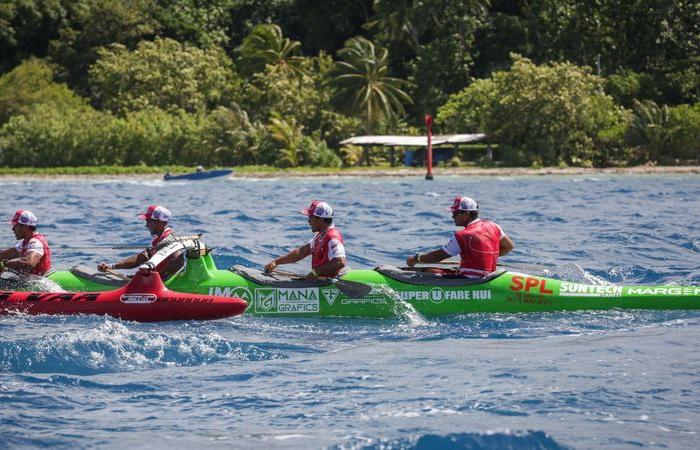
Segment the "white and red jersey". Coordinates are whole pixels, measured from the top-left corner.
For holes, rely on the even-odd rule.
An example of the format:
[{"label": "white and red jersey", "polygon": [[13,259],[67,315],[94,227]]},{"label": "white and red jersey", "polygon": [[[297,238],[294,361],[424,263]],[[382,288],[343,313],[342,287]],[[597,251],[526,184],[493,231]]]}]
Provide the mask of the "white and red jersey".
[{"label": "white and red jersey", "polygon": [[[309,242],[311,248],[312,260],[312,269],[328,263],[336,258],[346,256],[341,232],[332,225],[325,230],[316,234]],[[337,274],[329,274],[332,276],[336,276]]]},{"label": "white and red jersey", "polygon": [[[159,246],[170,240],[171,240],[175,237],[173,228],[167,227],[160,236],[155,236],[151,242],[150,245],[145,251],[150,259],[157,251]],[[167,238],[172,235],[172,239],[167,239]]]},{"label": "white and red jersey", "polygon": [[41,257],[40,262],[36,265],[31,273],[37,275],[42,275],[50,270],[51,264],[51,253],[46,238],[42,235],[34,231],[31,237],[18,241],[15,247],[20,257],[26,256],[28,252],[37,252]]},{"label": "white and red jersey", "polygon": [[442,249],[451,256],[459,254],[461,258],[459,272],[464,276],[471,278],[481,278],[496,270],[500,247],[500,241],[507,236],[499,225],[493,222],[476,219],[468,224],[465,228],[456,232],[451,239]]},{"label": "white and red jersey", "polygon": [[[145,251],[149,259],[162,247],[170,243],[175,241],[176,236],[172,228],[168,227],[158,236],[154,237],[149,246]],[[164,270],[170,266],[175,260],[180,259],[184,265],[184,261],[182,252],[177,252],[165,259],[156,267],[157,271],[164,275]]]}]

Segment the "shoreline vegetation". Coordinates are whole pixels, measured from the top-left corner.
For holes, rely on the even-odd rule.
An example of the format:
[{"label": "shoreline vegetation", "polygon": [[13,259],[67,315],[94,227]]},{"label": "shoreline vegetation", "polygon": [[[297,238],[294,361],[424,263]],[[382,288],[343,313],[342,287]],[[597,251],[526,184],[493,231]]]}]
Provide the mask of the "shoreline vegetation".
[{"label": "shoreline vegetation", "polygon": [[[540,168],[518,167],[435,167],[433,173],[436,178],[460,176],[495,176],[506,177],[510,176],[581,175],[609,174],[630,175],[657,174],[700,174],[700,165],[676,166],[641,165],[637,166],[598,168],[568,167],[548,167]],[[179,166],[157,166],[153,167],[145,166],[126,167],[110,166],[84,167],[30,168],[0,168],[0,180],[30,180],[40,178],[112,178],[116,177],[135,178],[161,178],[167,171],[174,175],[183,173],[194,172],[195,168]],[[234,172],[232,177],[239,178],[327,177],[423,177],[427,171],[424,167],[364,167],[331,169],[304,167],[281,169],[271,166],[242,166],[233,168]]]},{"label": "shoreline vegetation", "polygon": [[[21,168],[95,166],[93,173],[107,173],[101,167],[194,167],[273,167],[277,169],[240,169],[238,173],[287,174],[287,169],[300,169],[302,174],[347,174],[341,167],[362,171],[379,166],[396,166],[401,160],[423,164],[423,145],[351,145],[347,138],[362,136],[406,136],[484,134],[479,143],[444,142],[445,167],[497,167],[484,173],[519,173],[502,167],[538,168],[533,173],[558,172],[557,168],[700,164],[700,22],[697,0],[622,2],[615,0],[542,0],[535,2],[460,0],[407,1],[377,0],[310,2],[306,0],[253,1],[249,0],[174,1],[139,0],[5,0],[0,15],[0,167]],[[109,169],[109,174],[132,173],[134,169]]]}]

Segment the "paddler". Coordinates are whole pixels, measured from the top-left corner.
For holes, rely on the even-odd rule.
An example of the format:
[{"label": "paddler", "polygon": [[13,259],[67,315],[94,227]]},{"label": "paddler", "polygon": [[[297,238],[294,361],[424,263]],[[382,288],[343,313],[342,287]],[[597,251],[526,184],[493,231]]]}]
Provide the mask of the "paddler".
[{"label": "paddler", "polygon": [[[97,267],[99,271],[104,272],[110,271],[116,269],[131,269],[139,266],[147,261],[161,248],[177,240],[174,230],[169,225],[169,221],[172,215],[171,211],[164,207],[159,205],[150,205],[144,213],[137,216],[140,220],[144,220],[147,228],[153,237],[149,247],[140,253],[126,258],[113,264],[105,262],[100,262]],[[184,263],[184,258],[181,252],[177,252],[156,267],[164,280],[181,269]]]},{"label": "paddler", "polygon": [[437,263],[452,256],[459,255],[461,259],[459,267],[456,271],[442,270],[442,274],[454,274],[469,278],[481,278],[496,270],[498,257],[507,254],[514,248],[514,244],[499,225],[493,222],[478,218],[479,210],[477,202],[468,196],[455,197],[452,207],[445,209],[451,212],[455,225],[465,227],[455,232],[450,241],[442,248],[426,253],[418,253],[407,258],[407,263],[410,268],[419,263]]},{"label": "paddler", "polygon": [[51,264],[51,252],[47,241],[45,237],[36,231],[37,221],[35,214],[28,210],[19,209],[15,214],[7,223],[12,225],[12,229],[18,241],[14,246],[0,252],[0,273],[8,268],[18,272],[37,275],[42,275],[49,271]]},{"label": "paddler", "polygon": [[312,270],[303,277],[310,280],[325,277],[337,277],[347,266],[342,234],[333,224],[333,210],[330,205],[322,201],[313,201],[309,207],[299,211],[308,217],[308,223],[315,236],[307,243],[291,251],[287,254],[277,258],[265,265],[265,272],[272,272],[281,264],[288,264],[297,262],[311,255],[312,259],[311,264]]}]

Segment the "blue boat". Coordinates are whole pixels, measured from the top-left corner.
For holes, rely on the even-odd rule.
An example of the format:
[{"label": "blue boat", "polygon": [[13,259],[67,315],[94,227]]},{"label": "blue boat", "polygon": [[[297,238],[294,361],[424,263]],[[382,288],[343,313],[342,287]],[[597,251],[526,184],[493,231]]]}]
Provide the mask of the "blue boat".
[{"label": "blue boat", "polygon": [[234,171],[230,169],[220,169],[216,170],[197,170],[196,172],[179,175],[171,175],[169,172],[164,175],[164,181],[175,180],[199,180],[212,178],[231,175],[230,174]]}]

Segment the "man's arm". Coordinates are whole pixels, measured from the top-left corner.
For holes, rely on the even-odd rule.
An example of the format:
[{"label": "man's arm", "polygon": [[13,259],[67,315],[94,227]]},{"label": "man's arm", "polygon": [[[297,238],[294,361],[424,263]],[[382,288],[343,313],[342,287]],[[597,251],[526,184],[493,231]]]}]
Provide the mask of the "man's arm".
[{"label": "man's arm", "polygon": [[510,238],[506,235],[505,235],[500,239],[499,244],[499,256],[502,256],[507,254],[514,249],[514,244]]},{"label": "man's arm", "polygon": [[145,251],[135,255],[131,256],[123,259],[114,264],[113,267],[115,269],[128,269],[135,268],[144,263],[149,259],[148,255],[146,251]]},{"label": "man's arm", "polygon": [[331,277],[335,275],[347,265],[346,257],[336,257],[327,263],[316,267],[313,271],[308,273],[305,278],[310,279],[315,279],[321,277]]},{"label": "man's arm", "polygon": [[311,254],[311,247],[309,243],[307,243],[291,251],[287,254],[277,258],[265,265],[265,272],[272,272],[278,265],[283,264],[289,264],[297,262],[305,258]]},{"label": "man's arm", "polygon": [[146,251],[139,254],[128,257],[123,259],[112,265],[105,262],[98,263],[98,270],[103,272],[109,269],[129,269],[137,267],[145,262],[149,259],[148,255]]},{"label": "man's arm", "polygon": [[29,250],[25,256],[7,260],[5,262],[5,266],[16,271],[21,272],[27,273],[32,272],[41,259],[42,255],[36,251]]},{"label": "man's arm", "polygon": [[417,263],[436,263],[452,256],[446,252],[442,249],[438,249],[427,253],[417,253],[416,255],[408,257],[406,262],[409,267],[413,267]]},{"label": "man's arm", "polygon": [[7,249],[0,252],[0,260],[4,260],[16,258],[20,255],[15,247],[11,247]]}]

